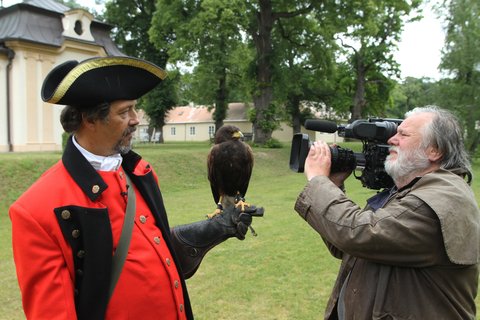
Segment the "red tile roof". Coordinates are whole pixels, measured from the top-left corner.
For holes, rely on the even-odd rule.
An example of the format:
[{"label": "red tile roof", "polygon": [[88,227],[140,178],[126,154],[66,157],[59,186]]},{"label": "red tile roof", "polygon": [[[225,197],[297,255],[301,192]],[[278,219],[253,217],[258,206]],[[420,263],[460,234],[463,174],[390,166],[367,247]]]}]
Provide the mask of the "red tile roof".
[{"label": "red tile roof", "polygon": [[[169,111],[166,117],[165,124],[174,123],[198,123],[213,122],[213,114],[214,108],[210,112],[206,106],[179,106]],[[247,105],[243,103],[230,103],[228,112],[225,120],[232,121],[247,121]]]}]

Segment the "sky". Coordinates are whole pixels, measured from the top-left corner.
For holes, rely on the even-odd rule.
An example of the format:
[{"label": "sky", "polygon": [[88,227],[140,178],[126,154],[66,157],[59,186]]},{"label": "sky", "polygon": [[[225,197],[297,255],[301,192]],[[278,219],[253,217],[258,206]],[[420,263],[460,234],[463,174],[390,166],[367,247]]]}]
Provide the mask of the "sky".
[{"label": "sky", "polygon": [[[409,76],[418,78],[423,77],[429,77],[439,81],[440,73],[438,69],[441,59],[441,53],[444,43],[445,34],[441,23],[436,17],[432,9],[432,3],[424,8],[423,19],[419,21],[406,24],[402,34],[401,41],[398,46],[399,49],[395,56],[401,67],[402,78]],[[438,2],[437,0],[431,2]]]},{"label": "sky", "polygon": [[[441,51],[444,41],[444,33],[440,22],[437,18],[429,4],[424,10],[424,17],[421,21],[406,24],[395,56],[400,66],[402,79],[408,76],[417,78],[428,77],[438,81],[441,77],[438,68],[441,57]],[[95,0],[81,0],[82,5],[101,11],[101,7],[95,6]],[[4,8],[22,1],[20,0],[3,0]]]}]

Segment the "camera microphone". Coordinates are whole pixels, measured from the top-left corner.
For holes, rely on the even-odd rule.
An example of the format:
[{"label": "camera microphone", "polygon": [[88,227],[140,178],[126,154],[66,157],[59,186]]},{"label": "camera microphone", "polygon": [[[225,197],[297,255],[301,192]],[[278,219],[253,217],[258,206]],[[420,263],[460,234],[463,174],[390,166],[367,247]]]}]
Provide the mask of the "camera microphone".
[{"label": "camera microphone", "polygon": [[310,130],[327,133],[335,133],[338,129],[338,128],[335,122],[325,120],[307,119],[304,125],[305,129]]}]

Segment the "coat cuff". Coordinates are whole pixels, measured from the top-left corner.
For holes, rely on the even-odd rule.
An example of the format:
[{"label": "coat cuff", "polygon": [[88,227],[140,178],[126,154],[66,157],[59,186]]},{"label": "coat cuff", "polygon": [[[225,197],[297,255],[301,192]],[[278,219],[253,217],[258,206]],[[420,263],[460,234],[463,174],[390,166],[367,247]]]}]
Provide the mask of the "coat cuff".
[{"label": "coat cuff", "polygon": [[[327,201],[319,201],[318,202],[319,198],[326,199],[330,199],[335,197],[340,194],[344,192],[338,187],[326,176],[316,176],[309,181],[300,194],[297,199],[294,208],[297,213],[305,220],[308,221],[308,215],[311,210],[310,209],[314,204],[315,208],[315,212],[323,212],[328,206]],[[322,208],[322,202],[325,206],[325,208]],[[331,197],[326,195],[331,193]]]},{"label": "coat cuff", "polygon": [[323,179],[329,179],[324,176],[317,176],[309,180],[297,199],[294,207],[295,211],[305,220],[307,220],[307,216],[310,208],[312,204],[312,198],[317,191],[317,185],[321,184]]}]

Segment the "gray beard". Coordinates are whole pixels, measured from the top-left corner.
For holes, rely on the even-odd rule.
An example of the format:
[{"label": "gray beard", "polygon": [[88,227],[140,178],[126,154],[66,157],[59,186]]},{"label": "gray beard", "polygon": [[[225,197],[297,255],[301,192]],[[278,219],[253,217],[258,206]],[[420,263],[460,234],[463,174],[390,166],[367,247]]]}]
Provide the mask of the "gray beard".
[{"label": "gray beard", "polygon": [[429,168],[431,164],[427,156],[424,151],[421,147],[412,150],[406,151],[400,151],[395,147],[394,147],[397,153],[397,160],[392,160],[390,154],[386,159],[384,164],[385,166],[385,170],[392,178],[396,185],[410,182],[414,178],[420,173]]},{"label": "gray beard", "polygon": [[130,145],[117,145],[115,149],[115,151],[123,155],[127,154],[128,152],[132,150],[132,143],[128,144]]},{"label": "gray beard", "polygon": [[132,144],[133,138],[130,140],[128,144],[124,144],[124,142],[123,142],[127,135],[134,132],[137,129],[135,128],[127,128],[124,132],[122,138],[117,143],[114,148],[114,151],[123,155],[127,153],[132,150]]}]

